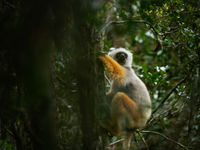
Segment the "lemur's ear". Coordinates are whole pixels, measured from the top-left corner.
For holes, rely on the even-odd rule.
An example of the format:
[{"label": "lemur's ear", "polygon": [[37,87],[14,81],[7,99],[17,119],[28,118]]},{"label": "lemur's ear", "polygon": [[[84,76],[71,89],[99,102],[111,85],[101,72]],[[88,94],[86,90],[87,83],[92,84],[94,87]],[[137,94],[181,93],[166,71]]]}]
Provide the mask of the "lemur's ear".
[{"label": "lemur's ear", "polygon": [[111,47],[110,50],[111,51],[115,50],[117,48]]}]

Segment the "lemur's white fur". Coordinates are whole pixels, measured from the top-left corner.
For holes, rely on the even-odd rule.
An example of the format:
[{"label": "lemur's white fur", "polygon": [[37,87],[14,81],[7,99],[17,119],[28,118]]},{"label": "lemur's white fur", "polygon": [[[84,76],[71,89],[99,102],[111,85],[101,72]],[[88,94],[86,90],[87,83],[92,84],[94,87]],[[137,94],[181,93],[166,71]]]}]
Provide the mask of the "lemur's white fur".
[{"label": "lemur's white fur", "polygon": [[[109,74],[112,80],[110,90],[107,94],[107,98],[112,99],[111,106],[111,110],[110,114],[111,118],[110,117],[103,127],[110,131],[114,135],[120,135],[120,134],[124,136],[123,146],[123,150],[127,150],[129,149],[132,136],[132,129],[144,127],[151,114],[151,101],[149,93],[144,83],[137,76],[132,68],[132,60],[133,60],[131,52],[123,48],[111,48],[108,54],[110,56],[104,55],[106,56],[100,56],[100,58],[106,67]],[[122,64],[118,54],[122,52],[128,55],[126,57],[122,57]]]},{"label": "lemur's white fur", "polygon": [[[151,102],[149,94],[147,89],[145,85],[141,79],[136,75],[134,70],[132,69],[132,65],[133,57],[131,52],[124,48],[110,48],[110,52],[107,54],[111,57],[116,60],[115,56],[116,56],[117,53],[122,52],[126,53],[128,55],[125,64],[122,66],[125,67],[126,76],[124,81],[122,85],[123,86],[125,86],[131,83],[134,87],[134,89],[132,93],[135,93],[133,94],[134,100],[139,105],[147,105],[151,106]],[[151,114],[151,110],[150,108],[146,108],[146,109],[143,113],[144,120],[141,124],[145,125],[147,121]],[[113,80],[112,82],[110,91],[113,91],[115,84]],[[139,125],[140,123],[139,121],[138,124],[138,126],[142,126],[143,125]]]},{"label": "lemur's white fur", "polygon": [[110,48],[110,52],[107,54],[110,56],[114,59],[117,59],[115,58],[116,54],[116,53],[121,52],[123,52],[127,54],[128,56],[126,62],[123,66],[126,67],[131,68],[132,66],[132,62],[133,58],[132,57],[132,53],[124,48]]}]

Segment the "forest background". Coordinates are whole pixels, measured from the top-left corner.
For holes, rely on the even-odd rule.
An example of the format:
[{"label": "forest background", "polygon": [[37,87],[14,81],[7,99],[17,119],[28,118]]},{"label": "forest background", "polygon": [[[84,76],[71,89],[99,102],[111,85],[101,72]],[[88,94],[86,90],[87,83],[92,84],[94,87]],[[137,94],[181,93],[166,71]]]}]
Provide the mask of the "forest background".
[{"label": "forest background", "polygon": [[[136,132],[130,149],[143,150],[173,150],[186,149],[197,150],[200,146],[200,44],[200,0],[194,0],[83,0],[42,0],[0,0],[0,150],[81,150],[104,150],[107,134],[99,125],[99,121],[103,119],[106,114],[105,99],[104,95],[109,87],[109,82],[105,80],[104,69],[98,58],[100,54],[108,52],[110,47],[123,47],[129,49],[133,54],[133,68],[137,74],[146,84],[151,96],[153,113],[145,128]],[[113,136],[110,147],[117,149],[120,142],[113,144],[122,138]]]}]

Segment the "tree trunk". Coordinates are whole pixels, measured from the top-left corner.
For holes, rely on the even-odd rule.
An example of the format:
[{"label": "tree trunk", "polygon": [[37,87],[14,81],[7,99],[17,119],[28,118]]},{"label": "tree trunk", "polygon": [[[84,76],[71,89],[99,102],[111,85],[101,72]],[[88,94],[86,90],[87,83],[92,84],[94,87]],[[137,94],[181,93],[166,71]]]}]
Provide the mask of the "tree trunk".
[{"label": "tree trunk", "polygon": [[76,70],[78,86],[78,96],[80,108],[81,125],[82,133],[82,149],[87,150],[104,149],[104,146],[101,139],[102,139],[103,133],[100,129],[99,124],[100,113],[99,112],[100,104],[104,98],[105,91],[104,87],[104,83],[103,68],[97,57],[100,50],[100,42],[98,34],[96,29],[95,22],[91,22],[91,20],[95,20],[95,16],[96,12],[92,7],[92,3],[88,1],[79,1],[81,8],[76,8],[78,11],[75,12],[75,21],[76,33],[80,33],[74,35],[75,40]]}]

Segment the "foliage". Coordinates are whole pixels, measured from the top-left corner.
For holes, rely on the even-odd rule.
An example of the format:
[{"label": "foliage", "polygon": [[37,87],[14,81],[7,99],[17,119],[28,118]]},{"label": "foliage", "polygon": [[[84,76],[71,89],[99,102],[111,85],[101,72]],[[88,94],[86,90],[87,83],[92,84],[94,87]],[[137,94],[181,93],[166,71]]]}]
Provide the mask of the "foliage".
[{"label": "foliage", "polygon": [[[56,2],[50,1],[30,1],[4,0],[0,5],[1,38],[0,57],[1,80],[0,91],[0,149],[6,150],[23,148],[32,150],[44,139],[56,139],[57,149],[83,149],[85,143],[89,142],[101,149],[99,145],[103,145],[103,131],[99,131],[98,121],[104,114],[104,98],[95,96],[104,93],[102,76],[103,71],[96,57],[101,53],[107,53],[111,47],[125,47],[133,53],[133,67],[136,73],[146,84],[151,96],[153,113],[146,127],[137,131],[131,145],[131,149],[146,149],[161,150],[170,149],[174,150],[185,149],[198,149],[200,141],[200,74],[200,5],[199,1],[177,0],[136,0],[86,1],[68,1],[60,0]],[[52,123],[56,131],[54,137],[46,133],[51,126],[48,126],[52,119],[57,120]],[[110,141],[115,142],[122,137],[113,137]],[[90,118],[97,120],[91,124],[87,122]],[[46,125],[46,130],[40,130],[41,125]],[[88,135],[93,135],[96,140],[86,141],[92,138]],[[89,95],[90,100],[81,97]],[[90,92],[91,84],[95,84]],[[116,143],[113,148],[118,148]],[[83,106],[90,104],[88,108]],[[82,113],[86,111],[87,115]]]},{"label": "foliage", "polygon": [[[146,129],[160,132],[187,146],[182,148],[189,148],[196,149],[198,146],[199,137],[198,116],[200,112],[198,108],[199,104],[199,96],[194,100],[192,95],[194,89],[198,95],[199,85],[195,87],[194,82],[200,83],[196,78],[196,72],[198,72],[200,56],[199,49],[199,10],[199,2],[181,0],[171,1],[161,1],[157,0],[147,1],[136,1],[129,3],[122,0],[115,7],[115,15],[112,21],[112,27],[108,28],[110,35],[117,31],[118,35],[114,35],[114,41],[112,46],[116,46],[115,42],[115,41],[119,42],[121,39],[117,36],[119,35],[124,38],[123,40],[123,44],[117,46],[123,46],[133,51],[134,57],[134,62],[133,67],[138,75],[146,84],[151,94],[153,106],[152,105],[153,110],[159,108],[152,116]],[[178,146],[174,147],[174,143],[161,138],[161,139],[144,134],[147,143],[150,149],[182,149]],[[139,142],[137,149],[142,149],[141,142]],[[105,43],[109,43],[109,40]],[[162,104],[160,109],[160,103]],[[136,136],[140,138],[137,134]]]}]

